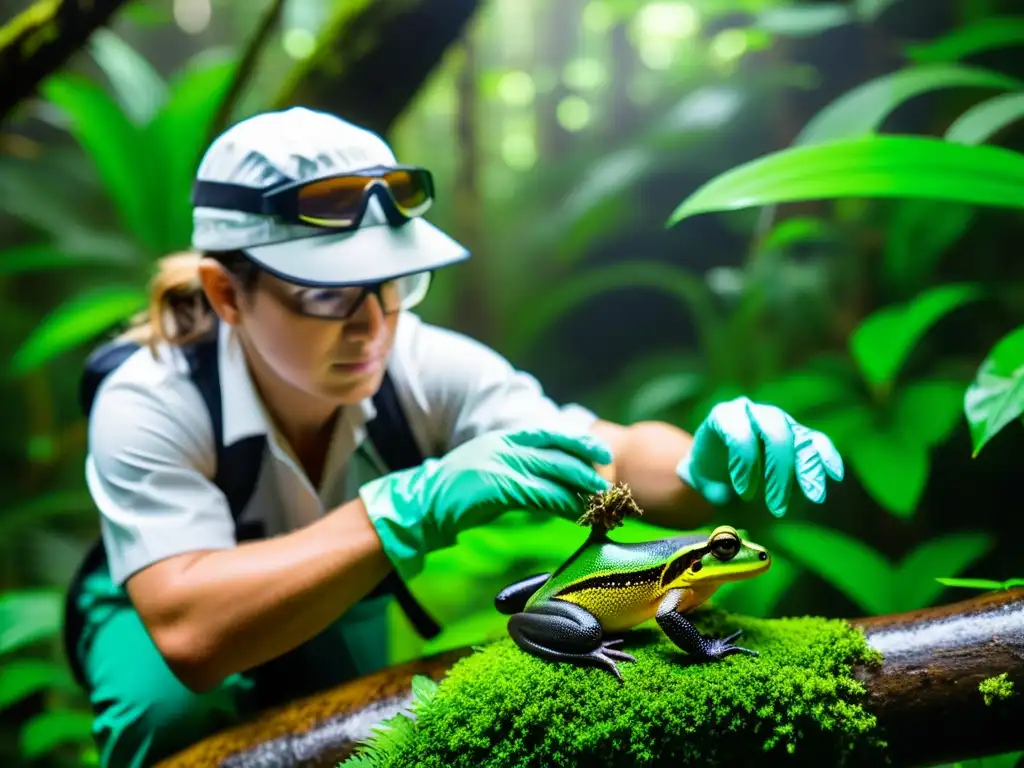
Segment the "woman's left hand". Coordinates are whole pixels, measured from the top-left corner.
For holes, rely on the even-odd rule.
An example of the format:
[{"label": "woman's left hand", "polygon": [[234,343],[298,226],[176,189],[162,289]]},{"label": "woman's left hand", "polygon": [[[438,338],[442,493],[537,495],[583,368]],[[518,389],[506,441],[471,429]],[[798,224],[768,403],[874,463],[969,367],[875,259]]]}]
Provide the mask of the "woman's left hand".
[{"label": "woman's left hand", "polygon": [[682,480],[692,486],[713,504],[724,504],[736,493],[747,502],[758,494],[762,472],[765,480],[765,500],[772,514],[780,518],[787,510],[795,479],[800,490],[815,504],[825,501],[827,476],[840,482],[844,475],[843,460],[826,434],[804,427],[778,407],[754,403],[744,396],[716,405],[695,433],[692,451],[677,465],[677,473]]}]

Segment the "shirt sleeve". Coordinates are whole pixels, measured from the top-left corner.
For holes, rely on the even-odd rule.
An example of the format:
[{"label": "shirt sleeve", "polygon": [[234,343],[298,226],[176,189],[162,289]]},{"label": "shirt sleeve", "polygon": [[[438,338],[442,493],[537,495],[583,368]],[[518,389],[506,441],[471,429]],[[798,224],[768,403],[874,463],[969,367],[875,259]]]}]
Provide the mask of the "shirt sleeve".
[{"label": "shirt sleeve", "polygon": [[402,341],[403,351],[413,362],[415,387],[420,390],[424,406],[430,416],[431,430],[437,444],[450,450],[475,437],[490,431],[534,427],[576,434],[587,433],[598,418],[592,411],[577,404],[558,404],[548,397],[535,377],[512,366],[503,356],[481,343],[463,334],[425,323],[415,316],[409,316]]},{"label": "shirt sleeve", "polygon": [[86,460],[86,482],[100,515],[100,526],[113,582],[121,586],[133,573],[170,556],[199,550],[235,547],[234,526],[227,500],[211,480],[216,462],[209,416],[198,392],[187,380],[165,380],[157,387],[127,381],[107,382],[100,388],[94,404],[89,429],[89,453]]}]

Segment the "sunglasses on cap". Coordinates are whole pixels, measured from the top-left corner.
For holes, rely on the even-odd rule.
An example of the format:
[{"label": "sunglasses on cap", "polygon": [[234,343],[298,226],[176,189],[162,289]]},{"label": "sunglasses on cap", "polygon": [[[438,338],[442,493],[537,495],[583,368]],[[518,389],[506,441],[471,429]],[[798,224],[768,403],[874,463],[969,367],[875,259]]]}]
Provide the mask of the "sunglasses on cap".
[{"label": "sunglasses on cap", "polygon": [[194,185],[191,200],[193,206],[219,208],[279,217],[283,220],[342,231],[358,227],[364,215],[371,195],[377,195],[390,222],[396,226],[425,213],[431,206],[436,195],[432,174],[424,168],[416,166],[379,166],[305,181],[289,181],[279,186],[263,189],[228,183],[197,180]]},{"label": "sunglasses on cap", "polygon": [[409,309],[419,304],[426,295],[431,279],[431,272],[421,272],[373,284],[332,287],[304,287],[284,297],[294,311],[302,315],[321,319],[344,320],[351,318],[370,295],[376,296],[384,313],[388,314]]}]

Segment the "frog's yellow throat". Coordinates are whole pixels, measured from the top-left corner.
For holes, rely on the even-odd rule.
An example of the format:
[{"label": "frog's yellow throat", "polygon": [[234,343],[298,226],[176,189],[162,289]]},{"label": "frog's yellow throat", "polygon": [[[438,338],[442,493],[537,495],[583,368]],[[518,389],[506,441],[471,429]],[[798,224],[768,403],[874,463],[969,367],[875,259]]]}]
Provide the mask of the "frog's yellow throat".
[{"label": "frog's yellow throat", "polygon": [[660,586],[665,590],[680,587],[692,587],[700,584],[721,583],[746,579],[762,573],[771,567],[771,556],[764,547],[741,539],[737,531],[731,526],[722,525],[713,530],[704,544],[688,547],[670,557],[662,573]]}]

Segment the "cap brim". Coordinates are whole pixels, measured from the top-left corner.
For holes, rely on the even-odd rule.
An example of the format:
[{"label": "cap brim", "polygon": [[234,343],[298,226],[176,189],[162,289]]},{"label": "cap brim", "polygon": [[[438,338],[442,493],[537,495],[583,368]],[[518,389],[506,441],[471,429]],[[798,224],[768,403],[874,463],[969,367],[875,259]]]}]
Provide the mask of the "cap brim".
[{"label": "cap brim", "polygon": [[400,227],[381,225],[364,227],[352,232],[328,234],[245,248],[245,252],[258,264],[272,274],[286,281],[307,285],[327,286],[348,285],[375,282],[418,272],[433,270],[465,260],[471,255],[466,248],[424,219],[414,218]]}]

